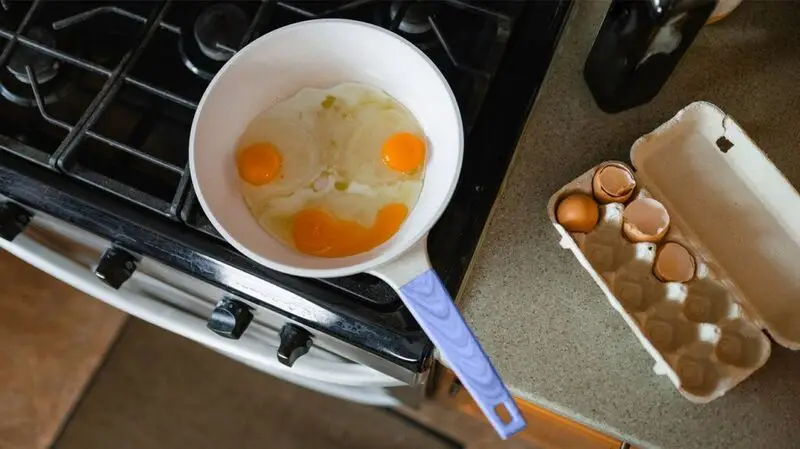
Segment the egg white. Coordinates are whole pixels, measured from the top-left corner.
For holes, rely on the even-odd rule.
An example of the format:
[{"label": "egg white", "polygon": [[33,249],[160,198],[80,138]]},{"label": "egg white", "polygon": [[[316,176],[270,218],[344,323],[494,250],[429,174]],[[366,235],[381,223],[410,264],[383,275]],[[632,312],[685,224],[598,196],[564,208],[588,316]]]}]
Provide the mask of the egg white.
[{"label": "egg white", "polygon": [[422,173],[406,174],[391,170],[382,162],[381,149],[384,141],[396,132],[410,132],[424,139],[421,128],[409,111],[387,94],[369,86],[353,83],[344,83],[329,89],[304,88],[294,96],[264,111],[249,124],[239,143],[238,149],[249,143],[267,141],[276,146],[283,158],[282,176],[265,186],[254,186],[242,181],[242,193],[248,206],[260,225],[292,248],[291,228],[293,217],[302,210],[312,208],[324,209],[340,219],[355,221],[367,227],[373,226],[379,209],[390,203],[402,203],[411,211],[422,187]]}]

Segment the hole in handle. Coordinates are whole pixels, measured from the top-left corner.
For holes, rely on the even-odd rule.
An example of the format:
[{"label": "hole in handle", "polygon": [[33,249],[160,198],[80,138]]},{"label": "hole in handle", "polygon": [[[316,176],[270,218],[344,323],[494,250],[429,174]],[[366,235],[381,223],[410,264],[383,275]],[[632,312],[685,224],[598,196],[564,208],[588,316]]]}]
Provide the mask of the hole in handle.
[{"label": "hole in handle", "polygon": [[513,417],[508,409],[504,403],[499,403],[494,408],[494,412],[496,415],[504,425],[508,425],[513,421]]}]

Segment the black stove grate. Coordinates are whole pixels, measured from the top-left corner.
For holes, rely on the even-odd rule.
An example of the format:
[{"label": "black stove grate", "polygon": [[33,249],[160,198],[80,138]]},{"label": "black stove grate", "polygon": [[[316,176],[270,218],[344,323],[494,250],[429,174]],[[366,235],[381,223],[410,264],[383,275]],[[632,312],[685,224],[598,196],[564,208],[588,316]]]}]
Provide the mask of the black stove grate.
[{"label": "black stove grate", "polygon": [[[221,240],[200,207],[190,184],[186,146],[194,110],[211,78],[237,49],[264,33],[290,23],[316,18],[341,17],[371,22],[392,30],[416,44],[440,67],[454,91],[467,129],[473,124],[503,51],[521,2],[473,2],[453,0],[435,2],[364,0],[345,2],[268,0],[261,2],[132,2],[119,4],[56,2],[8,3],[6,19],[0,23],[0,37],[6,40],[0,62],[0,90],[11,102],[0,110],[23,115],[26,126],[20,131],[0,128],[0,147],[112,193]],[[368,275],[322,281],[378,305],[398,300],[388,286]],[[18,68],[28,76],[22,82],[11,68]]]},{"label": "black stove grate", "polygon": [[0,92],[9,102],[0,107],[0,123],[9,123],[11,116],[24,118],[22,129],[0,129],[0,148],[42,164],[176,220],[182,217],[189,226],[208,233],[210,227],[192,200],[180,211],[183,200],[190,196],[186,144],[194,111],[210,79],[236,50],[258,36],[289,23],[321,17],[342,17],[372,22],[392,30],[414,42],[437,63],[454,89],[467,129],[473,123],[502,53],[514,20],[523,4],[516,2],[487,2],[481,7],[478,3],[456,0],[432,2],[361,0],[347,2],[266,0],[261,2],[131,2],[115,4],[59,1],[7,2],[0,26]]},{"label": "black stove grate", "polygon": [[[212,2],[206,1],[157,1],[99,2],[52,0],[14,1],[0,0],[0,193],[13,200],[114,241],[116,245],[174,267],[328,335],[415,372],[424,371],[432,346],[388,285],[366,274],[337,279],[314,279],[291,277],[257,265],[222,241],[198,205],[187,171],[187,144],[192,117],[208,81],[236,50],[260,35],[287,24],[318,17],[339,17],[367,21],[393,30],[424,50],[443,72],[457,97],[467,132],[461,176],[452,200],[427,240],[431,262],[453,296],[460,290],[528,114],[545,74],[570,6],[570,0],[505,1],[485,0],[324,0]],[[300,298],[268,298],[258,296],[265,282],[276,284]]]}]

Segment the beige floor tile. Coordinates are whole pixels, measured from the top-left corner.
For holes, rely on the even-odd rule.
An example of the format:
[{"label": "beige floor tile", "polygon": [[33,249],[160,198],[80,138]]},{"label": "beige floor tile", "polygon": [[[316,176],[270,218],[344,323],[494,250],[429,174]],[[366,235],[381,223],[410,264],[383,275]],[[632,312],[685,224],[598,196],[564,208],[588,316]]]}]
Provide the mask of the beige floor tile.
[{"label": "beige floor tile", "polygon": [[73,407],[113,341],[126,316],[122,313],[76,290],[5,252],[0,250],[0,370],[0,449],[38,449],[48,447],[58,432],[66,416]]},{"label": "beige floor tile", "polygon": [[218,449],[290,449],[392,449],[453,448],[450,444],[383,410],[342,401],[287,383],[233,361],[193,342],[132,318],[56,444],[55,449],[165,449],[169,448]]}]

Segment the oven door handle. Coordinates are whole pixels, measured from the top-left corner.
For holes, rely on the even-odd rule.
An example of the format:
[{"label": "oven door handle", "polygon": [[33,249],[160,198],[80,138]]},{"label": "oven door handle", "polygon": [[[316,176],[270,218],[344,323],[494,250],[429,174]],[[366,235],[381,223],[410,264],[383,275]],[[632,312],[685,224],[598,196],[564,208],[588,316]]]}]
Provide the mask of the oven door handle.
[{"label": "oven door handle", "polygon": [[300,376],[309,380],[348,386],[371,387],[385,387],[406,385],[404,383],[366,366],[348,362],[337,362],[319,359],[310,354],[301,358],[290,369],[268,354],[275,354],[276,348],[269,348],[254,339],[229,340],[218,336],[206,328],[203,321],[195,316],[138,292],[123,288],[115,290],[98,279],[90,269],[45,246],[23,233],[10,241],[0,238],[0,247],[30,264],[91,296],[95,297],[120,310],[163,328],[191,339],[223,354],[227,354],[248,364],[267,368],[272,372],[279,372],[286,376]]}]

